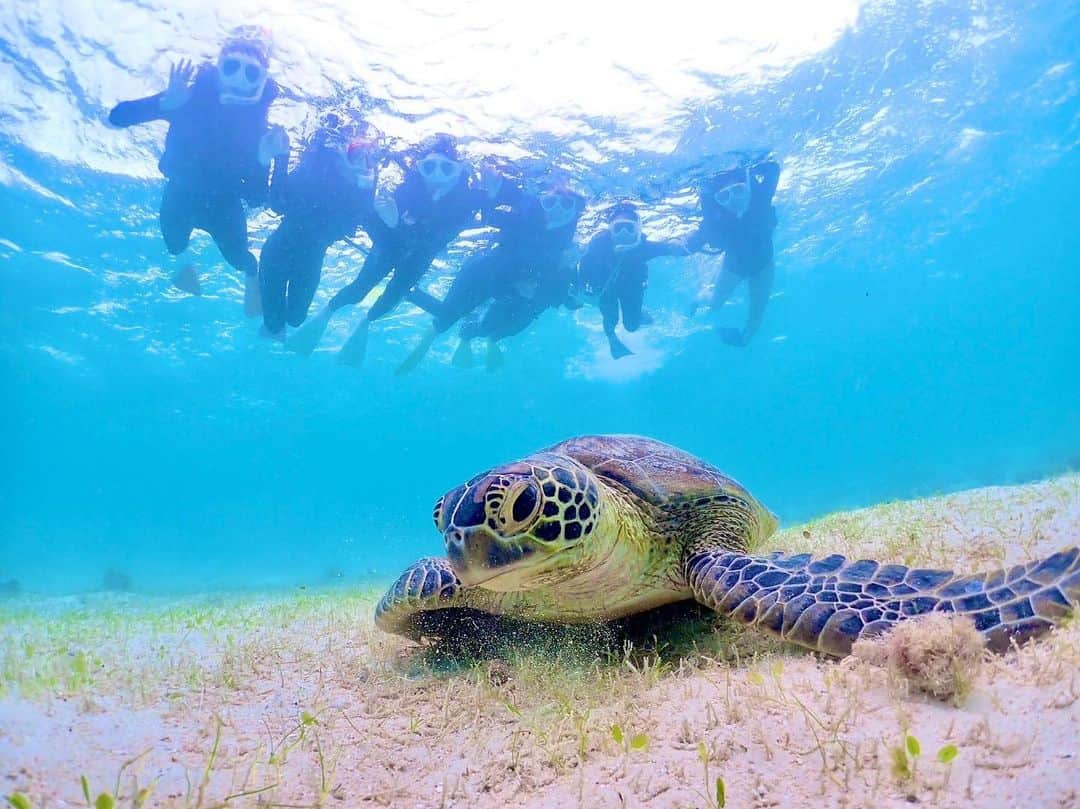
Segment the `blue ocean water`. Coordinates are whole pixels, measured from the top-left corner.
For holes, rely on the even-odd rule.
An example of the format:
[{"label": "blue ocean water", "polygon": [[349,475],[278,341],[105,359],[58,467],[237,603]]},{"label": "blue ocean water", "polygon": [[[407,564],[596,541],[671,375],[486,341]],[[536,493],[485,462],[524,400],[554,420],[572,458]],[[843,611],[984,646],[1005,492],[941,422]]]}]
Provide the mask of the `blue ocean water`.
[{"label": "blue ocean water", "polygon": [[[714,463],[744,483],[787,523],[839,509],[978,486],[1030,480],[1080,465],[1080,70],[1080,13],[1075,1],[757,3],[745,10],[668,1],[662,14],[641,14],[625,4],[545,4],[390,2],[377,13],[345,1],[130,3],[15,2],[0,12],[0,581],[17,580],[25,592],[65,593],[99,588],[109,570],[147,592],[278,586],[388,578],[416,557],[442,550],[429,518],[433,499],[474,473],[580,432],[636,432],[669,441]],[[168,287],[173,268],[156,225],[162,182],[156,168],[165,125],[115,131],[103,121],[113,103],[162,90],[172,60],[212,57],[228,29],[252,19],[275,32],[272,72],[285,90],[270,114],[299,142],[323,109],[349,100],[398,143],[453,130],[473,158],[493,154],[561,167],[592,200],[577,234],[582,244],[599,228],[595,212],[617,197],[642,199],[648,235],[676,237],[696,224],[693,183],[732,150],[770,150],[784,167],[777,196],[777,279],[762,331],[745,349],[724,345],[707,319],[686,317],[687,304],[716,271],[715,258],[661,259],[653,264],[647,302],[656,323],[625,339],[635,356],[611,360],[594,310],[552,311],[506,346],[506,365],[496,372],[452,368],[448,338],[411,377],[392,373],[426,326],[426,315],[405,304],[375,330],[364,369],[341,367],[333,358],[356,318],[336,320],[322,350],[303,360],[262,339],[241,311],[242,283],[203,235],[187,256],[203,272],[205,295],[194,299]],[[342,244],[330,251],[316,307],[354,276],[363,255]],[[469,233],[438,261],[423,285],[441,291],[483,236]],[[252,215],[253,245],[260,247],[276,220],[262,211]],[[722,314],[724,325],[742,325],[743,292]]]}]

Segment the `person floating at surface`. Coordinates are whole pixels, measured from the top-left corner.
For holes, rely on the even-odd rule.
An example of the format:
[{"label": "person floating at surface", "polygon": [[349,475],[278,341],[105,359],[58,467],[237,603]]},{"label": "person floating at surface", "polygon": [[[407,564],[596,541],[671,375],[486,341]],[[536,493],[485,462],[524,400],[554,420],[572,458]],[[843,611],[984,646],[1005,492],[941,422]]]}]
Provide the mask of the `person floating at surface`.
[{"label": "person floating at surface", "polygon": [[332,316],[344,306],[358,304],[389,274],[390,279],[382,293],[369,308],[339,353],[339,360],[346,364],[360,365],[364,357],[369,324],[390,312],[409,292],[429,268],[436,256],[465,229],[476,222],[478,213],[493,200],[495,192],[471,181],[469,168],[458,156],[456,145],[451,135],[437,136],[408,155],[408,166],[402,183],[394,192],[392,210],[387,212],[386,221],[393,224],[383,237],[373,239],[373,246],[355,280],[335,294],[326,307],[289,338],[288,346],[299,353],[310,354],[318,344]]},{"label": "person floating at surface", "polygon": [[607,226],[590,240],[579,265],[578,288],[585,299],[595,302],[603,317],[603,325],[612,357],[618,359],[632,353],[616,336],[615,329],[621,318],[623,326],[628,332],[635,332],[640,326],[651,322],[651,317],[643,309],[643,300],[648,278],[648,262],[661,256],[688,256],[688,248],[681,242],[652,241],[642,236],[640,215],[633,203],[623,202],[612,206],[606,213]]},{"label": "person floating at surface", "polygon": [[712,177],[701,191],[702,222],[697,231],[689,236],[686,242],[688,249],[695,252],[707,245],[724,253],[723,263],[715,282],[710,308],[716,313],[741,281],[746,280],[749,288],[749,311],[746,325],[742,330],[726,328],[721,331],[722,340],[732,345],[745,346],[761,325],[772,287],[774,272],[772,235],[778,221],[772,202],[780,174],[780,165],[771,159],[743,168],[734,169]]},{"label": "person floating at surface", "polygon": [[265,334],[284,340],[287,324],[297,328],[303,323],[319,283],[326,252],[332,243],[352,236],[361,226],[373,240],[384,240],[390,229],[377,212],[380,203],[375,197],[379,140],[377,130],[362,122],[347,122],[331,112],[313,137],[294,170],[287,173],[285,161],[276,161],[269,196],[270,207],[284,217],[261,251],[259,274]]},{"label": "person floating at surface", "polygon": [[548,309],[563,306],[570,310],[580,308],[581,304],[571,293],[575,277],[575,262],[569,257],[561,262],[539,269],[540,273],[516,285],[505,293],[497,296],[480,316],[471,318],[463,322],[460,332],[461,341],[454,358],[454,365],[464,368],[472,366],[472,339],[483,339],[487,341],[487,370],[493,371],[503,362],[498,344],[502,339],[518,334],[533,323]]},{"label": "person floating at surface", "polygon": [[471,335],[489,337],[489,366],[499,362],[496,340],[519,332],[547,308],[564,301],[571,277],[567,275],[567,253],[572,249],[575,230],[584,207],[584,197],[560,183],[548,183],[539,194],[528,192],[519,184],[504,181],[492,171],[486,185],[496,190],[499,205],[485,212],[483,223],[498,229],[495,244],[487,250],[468,259],[460,269],[443,301],[439,301],[419,289],[410,294],[410,300],[434,315],[433,325],[397,371],[403,373],[415,368],[426,354],[437,336],[489,301],[494,301],[483,317],[466,323],[462,329],[462,340],[453,360],[458,367],[472,365]]},{"label": "person floating at surface", "polygon": [[[156,120],[166,120],[169,124],[159,168],[167,179],[160,208],[161,231],[169,252],[175,256],[187,249],[192,231],[197,228],[208,232],[228,263],[245,274],[245,311],[250,317],[260,314],[257,279],[257,260],[248,248],[248,232],[244,202],[251,206],[261,206],[267,198],[270,161],[288,153],[288,139],[281,127],[268,127],[268,108],[278,94],[278,86],[268,75],[269,41],[265,32],[253,26],[241,26],[224,42],[216,64],[205,63],[196,70],[190,61],[182,61],[171,68],[167,90],[146,98],[119,103],[109,114],[110,124],[125,127]],[[173,277],[173,283],[186,291],[199,295],[198,279],[190,264]]]},{"label": "person floating at surface", "polygon": [[486,339],[488,347],[487,368],[493,371],[501,362],[498,341],[520,333],[548,309],[563,306],[569,309],[580,309],[581,303],[572,293],[576,275],[577,252],[572,242],[572,236],[584,207],[585,198],[565,186],[557,186],[540,196],[541,208],[548,213],[553,230],[565,229],[565,248],[557,254],[551,254],[545,263],[528,262],[524,275],[511,286],[504,286],[481,316],[464,323],[460,331],[461,341],[455,359],[459,367],[471,366],[471,341],[477,338]]}]

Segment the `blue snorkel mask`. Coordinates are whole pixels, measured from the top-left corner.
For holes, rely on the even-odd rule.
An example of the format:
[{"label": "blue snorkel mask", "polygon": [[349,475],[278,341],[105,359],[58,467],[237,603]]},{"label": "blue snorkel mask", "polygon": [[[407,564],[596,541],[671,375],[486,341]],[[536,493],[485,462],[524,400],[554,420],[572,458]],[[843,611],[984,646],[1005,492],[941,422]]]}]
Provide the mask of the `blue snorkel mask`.
[{"label": "blue snorkel mask", "polygon": [[616,252],[623,252],[639,245],[642,239],[640,215],[632,202],[624,201],[615,204],[607,210],[605,214],[612,243]]},{"label": "blue snorkel mask", "polygon": [[565,190],[552,190],[539,195],[539,202],[547,223],[547,229],[552,230],[564,227],[575,221],[579,211],[579,202],[577,196]]},{"label": "blue snorkel mask", "polygon": [[240,26],[223,44],[217,62],[219,81],[219,99],[222,104],[255,104],[261,99],[268,79],[269,45],[269,33],[255,26]]},{"label": "blue snorkel mask", "polygon": [[728,211],[737,218],[742,218],[749,206],[751,194],[749,170],[747,168],[745,178],[727,184],[717,189],[712,195],[713,200],[721,207]]},{"label": "blue snorkel mask", "polygon": [[461,177],[464,170],[463,164],[436,152],[431,152],[417,162],[416,169],[431,192],[437,196],[442,196],[457,184]]},{"label": "blue snorkel mask", "polygon": [[639,245],[641,241],[640,221],[623,218],[610,222],[609,229],[614,249],[618,252],[629,250]]}]

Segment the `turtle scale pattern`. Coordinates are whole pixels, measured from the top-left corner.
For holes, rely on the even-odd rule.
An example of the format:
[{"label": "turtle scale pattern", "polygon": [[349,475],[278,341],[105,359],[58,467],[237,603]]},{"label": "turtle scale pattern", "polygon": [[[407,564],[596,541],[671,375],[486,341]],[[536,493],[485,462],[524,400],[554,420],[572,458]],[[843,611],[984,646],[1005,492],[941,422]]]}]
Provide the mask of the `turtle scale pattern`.
[{"label": "turtle scale pattern", "polygon": [[646,603],[654,605],[692,599],[732,619],[804,647],[833,656],[847,655],[856,639],[886,632],[898,622],[932,611],[967,613],[995,651],[1040,635],[1070,615],[1080,598],[1080,549],[1071,548],[1042,559],[991,573],[966,575],[832,555],[815,559],[811,554],[750,555],[752,549],[776,529],[776,520],[746,489],[714,467],[674,447],[639,436],[582,436],[554,445],[525,459],[482,473],[438,500],[433,516],[451,551],[451,540],[479,534],[489,545],[484,564],[522,569],[546,563],[545,571],[520,592],[493,592],[482,584],[465,588],[454,567],[463,557],[421,559],[401,575],[376,608],[376,622],[383,629],[417,639],[427,634],[437,611],[452,625],[456,616],[483,613],[548,622],[603,620],[631,615]]},{"label": "turtle scale pattern", "polygon": [[667,507],[678,501],[689,501],[726,493],[749,497],[749,493],[733,479],[711,465],[681,450],[654,440],[632,435],[612,435],[608,436],[583,436],[570,439],[543,450],[544,454],[571,457],[603,479],[616,482],[645,502],[655,507]]},{"label": "turtle scale pattern", "polygon": [[1080,549],[1074,547],[1043,559],[986,574],[958,575],[949,570],[921,569],[863,559],[851,563],[839,553],[815,560],[810,554],[786,555],[778,552],[760,558],[734,553],[700,555],[692,562],[688,577],[698,600],[742,623],[762,629],[789,642],[835,656],[848,655],[855,640],[884,633],[902,620],[933,611],[968,614],[990,649],[999,652],[1043,633],[1069,616],[1080,595]]}]

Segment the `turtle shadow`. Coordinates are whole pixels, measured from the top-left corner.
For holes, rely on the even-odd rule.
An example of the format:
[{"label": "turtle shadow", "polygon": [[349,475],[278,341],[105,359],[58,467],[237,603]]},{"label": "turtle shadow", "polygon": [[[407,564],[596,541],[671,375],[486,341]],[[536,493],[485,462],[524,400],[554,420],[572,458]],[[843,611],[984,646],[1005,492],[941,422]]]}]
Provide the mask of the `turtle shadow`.
[{"label": "turtle shadow", "polygon": [[425,640],[404,662],[416,673],[450,674],[495,661],[516,661],[528,658],[551,660],[571,666],[630,663],[635,665],[646,660],[672,665],[706,659],[739,662],[780,645],[742,630],[704,606],[691,601],[666,605],[617,620],[572,625],[550,622],[526,621],[465,608],[454,608],[417,614],[417,628]]}]

